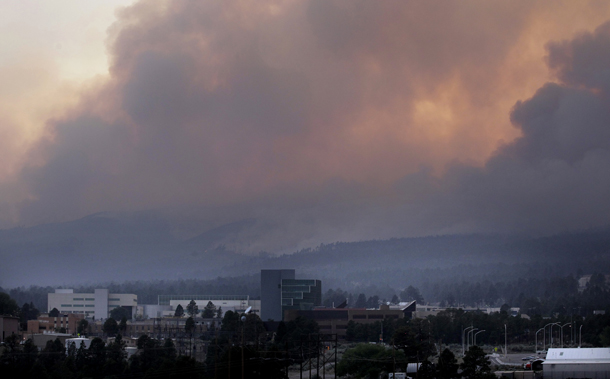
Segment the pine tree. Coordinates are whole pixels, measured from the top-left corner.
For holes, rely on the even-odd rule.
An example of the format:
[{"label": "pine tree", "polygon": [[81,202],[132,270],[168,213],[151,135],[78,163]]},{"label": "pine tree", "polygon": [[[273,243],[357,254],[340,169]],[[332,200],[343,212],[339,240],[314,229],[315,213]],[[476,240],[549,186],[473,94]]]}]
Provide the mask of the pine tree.
[{"label": "pine tree", "polygon": [[207,305],[205,307],[202,313],[202,317],[205,318],[214,318],[214,317],[216,314],[216,307],[210,300]]},{"label": "pine tree", "polygon": [[181,304],[178,304],[175,311],[174,317],[182,317],[184,314],[185,313],[183,308]]},{"label": "pine tree", "polygon": [[186,311],[189,316],[194,318],[199,312],[198,306],[194,300],[191,300],[187,307]]}]

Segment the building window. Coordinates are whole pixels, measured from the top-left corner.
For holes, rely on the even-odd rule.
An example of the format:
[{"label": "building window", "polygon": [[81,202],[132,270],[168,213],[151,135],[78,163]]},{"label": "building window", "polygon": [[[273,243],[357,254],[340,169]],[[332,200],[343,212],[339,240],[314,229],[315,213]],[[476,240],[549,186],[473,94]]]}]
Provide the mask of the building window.
[{"label": "building window", "polygon": [[84,307],[84,305],[82,304],[77,304],[73,305],[73,307]]},{"label": "building window", "polygon": [[353,317],[351,318],[356,319],[366,319],[366,315],[353,315]]},{"label": "building window", "polygon": [[369,315],[369,317],[367,318],[372,319],[382,319],[385,317],[382,315]]},{"label": "building window", "polygon": [[73,301],[82,301],[85,299],[83,298],[73,298]]},{"label": "building window", "polygon": [[109,301],[120,301],[120,298],[109,298]]},{"label": "building window", "polygon": [[85,307],[94,307],[94,305],[90,305],[89,304],[85,305]]},{"label": "building window", "polygon": [[85,298],[86,301],[95,301],[95,298]]},{"label": "building window", "polygon": [[61,307],[72,307],[72,305],[70,304],[61,304]]}]

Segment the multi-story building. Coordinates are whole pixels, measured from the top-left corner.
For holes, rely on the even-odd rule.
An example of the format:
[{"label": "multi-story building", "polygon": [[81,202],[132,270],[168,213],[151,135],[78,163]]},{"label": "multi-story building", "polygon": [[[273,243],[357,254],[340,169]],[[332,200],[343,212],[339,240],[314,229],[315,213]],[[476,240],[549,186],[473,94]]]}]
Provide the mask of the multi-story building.
[{"label": "multi-story building", "polygon": [[416,302],[413,301],[401,309],[390,309],[388,305],[383,305],[378,309],[325,308],[310,310],[299,310],[293,309],[285,311],[285,321],[291,321],[300,316],[308,319],[315,320],[318,324],[320,329],[320,333],[331,334],[336,334],[341,339],[345,338],[349,321],[352,321],[357,324],[371,324],[382,321],[385,319],[392,319],[396,320],[405,318],[410,319],[416,307]]},{"label": "multi-story building", "polygon": [[284,311],[289,310],[310,310],[321,304],[321,281],[313,279],[295,279],[295,269],[282,269],[280,270],[261,270],[261,320],[266,321],[270,320],[281,321],[284,317]]},{"label": "multi-story building", "polygon": [[95,289],[94,293],[74,293],[72,289],[56,289],[55,293],[48,293],[48,312],[55,308],[62,314],[77,313],[82,313],[88,318],[94,318],[98,320],[102,320],[108,318],[110,313],[114,308],[121,307],[126,308],[134,316],[137,305],[137,295],[133,294],[119,294],[109,293],[108,289]]},{"label": "multi-story building", "polygon": [[27,334],[33,334],[55,332],[60,332],[69,334],[73,334],[77,332],[78,324],[80,320],[84,319],[85,314],[81,313],[70,313],[68,314],[62,314],[58,317],[40,316],[35,320],[29,320],[27,323]]},{"label": "multi-story building", "polygon": [[321,305],[322,298],[321,287],[321,281],[312,279],[282,279],[281,286],[281,294],[282,316],[286,310],[310,310],[317,306]]},{"label": "multi-story building", "polygon": [[[136,338],[144,334],[158,338],[175,338],[185,334],[185,330],[186,318],[176,318],[172,317],[170,318],[151,319],[138,321],[128,321],[124,330],[119,332],[126,338]],[[192,334],[197,335],[206,332],[213,326],[215,328],[220,326],[220,320],[213,322],[195,321],[195,325]],[[104,322],[100,321],[92,321],[88,327],[87,334],[91,336],[104,336],[103,328]]]}]

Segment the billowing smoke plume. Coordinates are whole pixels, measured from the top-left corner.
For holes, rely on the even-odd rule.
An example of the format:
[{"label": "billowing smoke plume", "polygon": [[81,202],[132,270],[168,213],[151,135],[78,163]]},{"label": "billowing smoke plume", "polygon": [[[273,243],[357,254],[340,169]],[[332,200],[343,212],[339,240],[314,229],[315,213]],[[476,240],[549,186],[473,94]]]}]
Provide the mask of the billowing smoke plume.
[{"label": "billowing smoke plume", "polygon": [[283,249],[328,241],[476,231],[545,233],[606,225],[610,205],[609,96],[610,77],[610,28],[608,24],[570,40],[548,43],[547,65],[555,80],[543,86],[529,100],[517,102],[510,113],[497,113],[515,92],[508,77],[520,73],[508,67],[536,9],[530,2],[467,6],[460,3],[348,2],[334,1],[247,3],[238,2],[144,1],[120,12],[108,43],[112,55],[111,78],[83,95],[80,104],[66,116],[49,121],[47,137],[31,149],[32,162],[19,175],[29,197],[18,205],[19,221],[29,224],[70,219],[98,211],[198,207],[206,210],[201,217],[220,223],[255,217],[268,233],[253,249]]}]

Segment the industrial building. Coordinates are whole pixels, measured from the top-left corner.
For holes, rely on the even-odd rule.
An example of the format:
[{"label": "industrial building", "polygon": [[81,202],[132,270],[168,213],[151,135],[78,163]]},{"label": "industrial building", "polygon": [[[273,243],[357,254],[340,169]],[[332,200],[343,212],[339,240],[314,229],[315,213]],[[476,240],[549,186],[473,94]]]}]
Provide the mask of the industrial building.
[{"label": "industrial building", "polygon": [[352,321],[357,324],[371,324],[387,319],[391,319],[395,320],[404,318],[411,319],[416,307],[416,302],[412,301],[400,309],[392,309],[387,305],[383,305],[378,309],[326,308],[321,308],[310,310],[287,310],[285,313],[285,321],[290,321],[294,320],[298,317],[302,317],[316,321],[320,329],[320,333],[335,334],[341,339],[345,338],[347,331],[348,323]]},{"label": "industrial building", "polygon": [[261,307],[261,300],[253,300],[247,295],[159,295],[158,299],[159,315],[146,315],[150,317],[154,317],[173,316],[176,309],[180,304],[185,311],[187,306],[192,299],[197,305],[200,312],[206,307],[210,301],[217,308],[222,308],[223,313],[229,311],[243,313],[248,307],[252,307],[250,311],[260,315]]},{"label": "industrial building", "polygon": [[322,293],[320,280],[310,279],[295,279],[295,269],[280,269],[276,270],[261,270],[261,319],[264,321],[280,321],[284,319],[284,312],[288,310],[310,310],[317,306],[321,305]]},{"label": "industrial building", "polygon": [[610,379],[610,348],[549,348],[546,359],[543,363],[543,371],[545,379],[564,379],[571,378]]},{"label": "industrial building", "polygon": [[48,293],[48,312],[55,308],[62,314],[77,313],[82,313],[88,318],[94,318],[97,320],[102,320],[108,318],[110,313],[115,307],[125,307],[134,317],[137,305],[137,295],[133,294],[119,294],[109,293],[108,289],[95,289],[94,293],[74,293],[72,289],[56,289],[54,293]]}]

